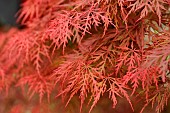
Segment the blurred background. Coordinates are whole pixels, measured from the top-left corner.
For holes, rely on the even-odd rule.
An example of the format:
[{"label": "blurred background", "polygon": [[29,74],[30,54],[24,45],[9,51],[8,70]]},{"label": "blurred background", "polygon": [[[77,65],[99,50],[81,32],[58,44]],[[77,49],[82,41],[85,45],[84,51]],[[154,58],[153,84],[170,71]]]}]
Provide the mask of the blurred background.
[{"label": "blurred background", "polygon": [[16,18],[17,18],[16,14],[20,7],[21,0],[0,0],[0,24],[1,28],[3,26],[18,26],[18,24],[16,22]]}]

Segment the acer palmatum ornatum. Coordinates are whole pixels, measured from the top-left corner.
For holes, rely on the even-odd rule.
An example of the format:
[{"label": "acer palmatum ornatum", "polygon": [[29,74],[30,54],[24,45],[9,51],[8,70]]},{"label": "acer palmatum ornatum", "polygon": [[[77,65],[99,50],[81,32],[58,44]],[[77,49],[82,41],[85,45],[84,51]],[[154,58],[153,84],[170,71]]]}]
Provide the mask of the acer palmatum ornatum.
[{"label": "acer palmatum ornatum", "polygon": [[[131,97],[139,96],[145,104],[141,110],[142,113],[146,106],[152,104],[152,107],[159,113],[163,110],[170,96],[170,91],[169,87],[170,83],[170,12],[170,4],[169,0],[23,0],[20,11],[18,13],[18,19],[24,27],[24,29],[20,29],[13,28],[8,32],[0,34],[0,91],[8,93],[12,86],[21,87],[22,91],[28,91],[29,98],[32,98],[35,94],[39,94],[39,98],[40,104],[43,100],[44,96],[48,96],[48,101],[52,98],[61,96],[66,102],[66,106],[68,105],[73,97],[78,95],[80,99],[80,112],[88,100],[90,113],[103,95],[108,94],[108,97],[112,102],[114,109],[118,102],[118,98],[121,97],[125,98],[134,112],[134,106]],[[19,108],[21,109],[21,105],[17,105],[10,111],[12,112]],[[37,109],[32,108],[32,112],[38,112]]]}]

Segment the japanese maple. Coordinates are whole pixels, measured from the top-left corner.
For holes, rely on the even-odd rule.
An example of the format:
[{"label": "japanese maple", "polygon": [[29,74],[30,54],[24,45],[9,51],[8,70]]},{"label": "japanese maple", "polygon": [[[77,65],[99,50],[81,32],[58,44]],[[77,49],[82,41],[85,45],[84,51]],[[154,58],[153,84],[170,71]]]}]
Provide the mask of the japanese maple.
[{"label": "japanese maple", "polygon": [[[118,98],[121,97],[125,98],[130,105],[132,110],[135,111],[133,102],[131,97],[141,97],[140,99],[145,103],[140,113],[142,113],[146,106],[152,104],[152,107],[159,113],[163,110],[170,96],[170,10],[170,0],[23,0],[20,11],[16,14],[18,15],[18,20],[24,28],[22,29],[13,28],[6,33],[2,32],[0,34],[0,91],[9,93],[10,87],[21,88],[23,92],[28,92],[29,98],[32,99],[37,94],[39,94],[39,100],[41,104],[47,96],[49,104],[51,99],[62,97],[67,106],[73,97],[78,95],[80,99],[80,113],[85,105],[88,103],[89,108],[89,112],[91,112],[102,96],[108,93],[108,97],[113,103],[113,108],[115,108],[118,102]],[[21,108],[21,105],[17,105],[10,111],[15,113],[22,112],[22,110],[16,112],[16,109]],[[40,112],[33,108],[31,112]],[[49,106],[45,105],[43,106],[47,108],[46,113]]]}]

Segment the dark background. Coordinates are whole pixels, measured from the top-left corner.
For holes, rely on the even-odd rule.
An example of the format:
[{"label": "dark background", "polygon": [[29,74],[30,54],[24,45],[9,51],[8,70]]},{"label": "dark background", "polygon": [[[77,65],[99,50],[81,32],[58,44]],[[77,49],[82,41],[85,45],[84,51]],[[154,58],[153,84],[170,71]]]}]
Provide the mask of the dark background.
[{"label": "dark background", "polygon": [[20,7],[20,4],[21,0],[0,0],[0,26],[18,26],[18,24],[16,22],[17,17],[15,16]]}]

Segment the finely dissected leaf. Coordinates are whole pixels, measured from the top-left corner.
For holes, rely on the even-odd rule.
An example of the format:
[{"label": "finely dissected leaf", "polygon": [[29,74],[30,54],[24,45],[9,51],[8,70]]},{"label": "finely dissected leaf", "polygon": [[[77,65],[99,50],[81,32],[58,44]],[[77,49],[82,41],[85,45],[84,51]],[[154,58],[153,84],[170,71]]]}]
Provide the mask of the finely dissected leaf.
[{"label": "finely dissected leaf", "polygon": [[74,95],[80,91],[80,96],[79,96],[81,100],[81,106],[80,111],[82,108],[82,106],[86,97],[89,92],[93,93],[97,93],[98,87],[97,86],[97,81],[94,79],[100,79],[100,72],[97,72],[96,68],[91,67],[89,63],[88,65],[85,61],[84,57],[77,54],[73,54],[68,56],[67,55],[68,61],[63,64],[57,69],[54,71],[54,75],[52,76],[55,76],[56,82],[62,81],[61,82],[61,93],[60,91],[59,95],[67,94],[70,92],[71,92],[70,97],[66,105],[68,104],[70,100]]},{"label": "finely dissected leaf", "polygon": [[[58,95],[56,97],[61,96],[64,101],[66,98],[66,107],[70,104],[73,97],[77,95],[80,99],[80,112],[84,112],[84,107],[87,99],[89,102],[89,112],[93,112],[92,110],[103,96],[105,93],[113,103],[113,108],[117,107],[118,97],[124,97],[128,102],[133,110],[133,96],[139,96],[144,103],[141,113],[149,104],[159,113],[163,110],[169,98],[170,68],[170,10],[169,8],[170,4],[169,0],[24,0],[21,5],[21,9],[18,13],[18,20],[21,24],[21,29],[13,28],[6,33],[6,27],[0,27],[0,92],[6,91],[7,92],[13,90],[13,85],[21,87],[23,91],[27,91],[30,98],[39,93],[39,100],[42,104],[43,98],[46,94],[49,101],[50,96]],[[31,110],[25,112],[50,112],[49,106],[45,104],[41,110],[41,105],[31,106]],[[17,103],[10,112],[21,112],[25,107],[20,107],[21,103]],[[15,100],[18,100],[16,96]]]},{"label": "finely dissected leaf", "polygon": [[43,98],[46,93],[49,101],[49,99],[50,95],[53,88],[53,84],[51,83],[53,83],[49,78],[40,76],[41,75],[28,75],[30,76],[26,76],[20,79],[17,85],[18,86],[22,86],[28,84],[28,93],[30,96],[31,99],[35,93],[38,93],[40,98],[40,103],[41,103]]}]

